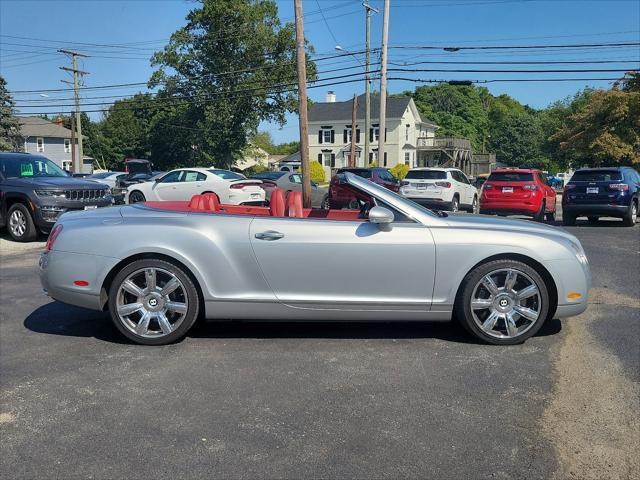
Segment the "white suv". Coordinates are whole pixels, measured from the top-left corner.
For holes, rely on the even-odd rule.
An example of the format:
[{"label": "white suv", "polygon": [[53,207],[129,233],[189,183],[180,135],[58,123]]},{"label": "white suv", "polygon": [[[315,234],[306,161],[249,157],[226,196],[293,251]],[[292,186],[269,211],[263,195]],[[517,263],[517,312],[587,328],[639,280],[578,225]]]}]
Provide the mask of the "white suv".
[{"label": "white suv", "polygon": [[449,210],[455,212],[461,209],[465,209],[473,213],[478,213],[478,192],[462,171],[452,168],[417,168],[409,171],[407,175],[401,183],[400,193],[405,197],[428,207],[440,210]]}]

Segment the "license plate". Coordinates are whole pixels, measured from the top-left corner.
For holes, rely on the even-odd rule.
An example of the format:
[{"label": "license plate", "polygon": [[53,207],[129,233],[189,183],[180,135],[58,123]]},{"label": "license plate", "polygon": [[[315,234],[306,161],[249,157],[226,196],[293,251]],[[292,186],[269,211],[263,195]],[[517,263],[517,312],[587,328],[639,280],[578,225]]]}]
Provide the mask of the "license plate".
[{"label": "license plate", "polygon": [[513,193],[513,187],[509,187],[511,186],[507,187],[502,187],[502,192],[505,193]]},{"label": "license plate", "polygon": [[425,190],[427,187],[427,185],[425,184],[417,184],[417,189],[420,190]]},{"label": "license plate", "polygon": [[586,193],[589,194],[598,194],[599,192],[599,188],[597,187],[587,187],[586,189]]},{"label": "license plate", "polygon": [[95,205],[91,205],[93,206],[84,206],[84,210],[90,210],[95,209],[98,207]]}]

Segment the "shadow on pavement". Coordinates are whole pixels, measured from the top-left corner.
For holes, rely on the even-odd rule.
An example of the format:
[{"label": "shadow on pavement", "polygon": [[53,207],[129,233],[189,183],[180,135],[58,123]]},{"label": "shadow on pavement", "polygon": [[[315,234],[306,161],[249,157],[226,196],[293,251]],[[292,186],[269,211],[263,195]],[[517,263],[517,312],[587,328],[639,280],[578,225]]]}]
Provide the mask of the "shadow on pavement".
[{"label": "shadow on pavement", "polygon": [[[187,336],[194,338],[247,338],[251,339],[268,338],[391,339],[431,338],[463,344],[481,344],[454,322],[282,322],[205,321],[197,323]],[[33,332],[52,335],[83,337],[92,337],[109,343],[128,344],[132,343],[120,334],[112,323],[108,314],[67,305],[57,302],[52,302],[38,308],[25,319],[24,326]],[[546,336],[558,334],[562,328],[560,320],[554,319],[544,325],[536,336]]]}]

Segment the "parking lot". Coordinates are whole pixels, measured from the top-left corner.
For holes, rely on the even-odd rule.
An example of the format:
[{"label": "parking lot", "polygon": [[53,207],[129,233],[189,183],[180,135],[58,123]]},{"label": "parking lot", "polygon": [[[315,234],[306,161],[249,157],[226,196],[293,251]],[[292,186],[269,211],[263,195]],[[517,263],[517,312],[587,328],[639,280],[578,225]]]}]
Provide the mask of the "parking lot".
[{"label": "parking lot", "polygon": [[104,314],[56,303],[42,294],[37,275],[37,257],[44,243],[19,245],[0,238],[0,357],[2,371],[0,397],[0,476],[29,478],[218,477],[232,478],[371,477],[470,478],[633,478],[639,474],[640,425],[638,419],[640,380],[640,227],[624,228],[618,220],[603,220],[593,227],[584,221],[568,229],[581,240],[591,263],[594,283],[588,312],[565,321],[553,320],[523,346],[495,347],[478,344],[454,325],[421,323],[209,323],[200,325],[183,342],[165,347],[142,347],[125,342]]}]

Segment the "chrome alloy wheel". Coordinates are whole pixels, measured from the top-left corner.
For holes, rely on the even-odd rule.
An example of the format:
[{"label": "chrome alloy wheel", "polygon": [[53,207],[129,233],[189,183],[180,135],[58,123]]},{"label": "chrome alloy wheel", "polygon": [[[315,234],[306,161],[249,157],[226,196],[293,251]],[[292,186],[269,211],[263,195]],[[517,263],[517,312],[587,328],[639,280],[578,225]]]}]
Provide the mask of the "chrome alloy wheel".
[{"label": "chrome alloy wheel", "polygon": [[121,322],[128,330],[136,335],[147,338],[158,338],[169,334],[179,327],[188,312],[188,301],[185,288],[181,281],[173,274],[165,269],[148,267],[134,272],[123,281],[118,289],[116,301],[116,310]]},{"label": "chrome alloy wheel", "polygon": [[540,316],[542,306],[540,292],[538,287],[531,277],[516,269],[510,268],[492,271],[481,278],[474,288],[471,298],[471,310],[474,321],[486,334],[496,338],[515,338],[525,333],[536,323]]},{"label": "chrome alloy wheel", "polygon": [[14,210],[9,219],[9,227],[11,231],[15,237],[21,237],[25,234],[27,227],[27,220],[23,212],[18,209]]}]

